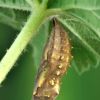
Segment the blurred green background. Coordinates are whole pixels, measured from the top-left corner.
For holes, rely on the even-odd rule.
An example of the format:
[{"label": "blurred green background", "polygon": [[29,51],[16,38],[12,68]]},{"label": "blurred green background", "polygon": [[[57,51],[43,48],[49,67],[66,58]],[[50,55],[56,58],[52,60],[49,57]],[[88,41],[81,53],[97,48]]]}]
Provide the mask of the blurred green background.
[{"label": "blurred green background", "polygon": [[[31,45],[29,44],[22,54],[17,62],[10,73],[8,75],[4,82],[2,84],[0,88],[0,100],[31,100],[32,93],[33,89],[34,80],[36,71],[37,71],[36,65],[38,66],[40,61],[40,57],[42,53],[39,52],[37,58],[34,57],[34,51]],[[92,69],[86,72],[81,75],[78,75],[76,71],[75,71],[73,67],[71,67],[68,72],[64,77],[62,80],[61,85],[61,89],[59,97],[58,96],[57,100],[100,100],[100,67],[96,68],[98,69],[90,68]],[[6,52],[6,51],[10,46],[16,37],[17,37],[18,31],[15,30],[3,24],[0,24],[0,58],[1,60],[3,56]],[[41,41],[45,42],[46,38],[44,41],[41,34],[39,34],[35,37],[39,37],[34,40],[35,41],[33,42],[38,44],[38,46],[42,47]],[[35,65],[34,61],[37,62]],[[36,52],[35,55],[36,57]]]}]

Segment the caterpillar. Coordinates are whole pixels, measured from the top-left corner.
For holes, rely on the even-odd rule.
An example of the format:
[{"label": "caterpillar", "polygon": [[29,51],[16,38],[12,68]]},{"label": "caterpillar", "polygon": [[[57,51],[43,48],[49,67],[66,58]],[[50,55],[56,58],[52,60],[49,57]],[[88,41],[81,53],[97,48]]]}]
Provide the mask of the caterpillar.
[{"label": "caterpillar", "polygon": [[54,19],[53,28],[51,32],[50,37],[45,47],[42,59],[39,70],[38,71],[36,80],[35,85],[35,87],[33,93],[33,100],[55,100],[55,99],[59,93],[60,89],[61,78],[67,70],[70,64],[71,58],[71,47],[68,35],[66,32],[60,25],[56,19]]}]

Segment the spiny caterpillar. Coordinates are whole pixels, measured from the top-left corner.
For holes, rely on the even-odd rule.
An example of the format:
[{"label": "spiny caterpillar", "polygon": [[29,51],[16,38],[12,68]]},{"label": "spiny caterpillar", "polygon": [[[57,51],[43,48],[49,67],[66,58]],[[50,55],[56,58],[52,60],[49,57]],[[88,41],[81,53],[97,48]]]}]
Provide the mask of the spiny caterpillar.
[{"label": "spiny caterpillar", "polygon": [[49,39],[46,45],[43,55],[41,63],[37,76],[36,80],[35,87],[33,94],[33,98],[35,98],[32,100],[55,100],[56,96],[59,94],[60,86],[60,82],[61,78],[64,74],[68,68],[69,65],[71,60],[71,47],[69,39],[67,34],[63,28],[61,27],[57,21],[57,20],[54,19],[54,25]]}]

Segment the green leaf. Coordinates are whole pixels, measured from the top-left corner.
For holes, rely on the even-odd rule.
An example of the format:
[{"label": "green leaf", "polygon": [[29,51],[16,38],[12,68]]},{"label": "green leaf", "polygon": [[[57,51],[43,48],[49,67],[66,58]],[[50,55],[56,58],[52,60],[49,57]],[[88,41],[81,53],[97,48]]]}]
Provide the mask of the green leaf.
[{"label": "green leaf", "polygon": [[14,9],[23,10],[30,11],[31,9],[31,8],[27,2],[25,1],[27,0],[0,0],[0,7],[5,8],[9,8]]},{"label": "green leaf", "polygon": [[[100,1],[98,0],[92,0],[94,1],[88,0],[83,0],[85,1],[81,0],[49,0],[48,4],[48,8],[58,8],[59,10],[59,8],[64,10],[67,9],[77,9],[92,10],[100,10]],[[4,8],[19,9],[20,10],[31,11],[31,7],[29,5],[26,1],[27,0],[0,0],[0,7]]]},{"label": "green leaf", "polygon": [[[64,24],[70,31],[70,35],[69,33],[71,39],[72,39],[73,50],[72,51],[74,58],[72,64],[72,65],[79,74],[81,74],[86,71],[90,69],[91,67],[98,68],[96,67],[100,66],[100,48],[98,46],[100,43],[100,36],[99,38],[100,33],[94,30],[96,28],[97,29],[99,29],[99,23],[97,26],[97,24],[99,21],[99,19],[95,20],[94,26],[95,28],[92,28],[93,24],[92,23],[94,22],[90,22],[93,20],[94,21],[92,18],[94,18],[94,16],[92,13],[90,18],[88,15],[88,12],[86,15],[86,11],[82,11],[81,14],[77,10],[77,13],[74,11],[70,11],[72,12],[67,12],[68,14],[62,18],[59,18],[59,19],[63,25]],[[84,21],[81,19],[83,14],[84,14]],[[73,15],[77,14],[77,16],[77,17]]]},{"label": "green leaf", "polygon": [[[71,12],[71,15],[77,17],[79,20],[80,18],[80,21],[84,22],[94,33],[95,31],[95,33],[99,38],[100,40],[100,28],[99,30],[100,25],[99,20],[100,22],[100,11],[84,11],[79,10]],[[89,16],[90,16],[90,17],[89,18]]]},{"label": "green leaf", "polygon": [[66,9],[78,9],[91,10],[100,10],[100,0],[92,0],[94,1],[88,0],[49,0],[48,7],[51,8],[60,8],[65,10]]},{"label": "green leaf", "polygon": [[23,27],[26,22],[26,20],[29,14],[29,12],[22,11],[11,9],[0,8],[0,22],[10,26],[18,30],[19,30]]}]

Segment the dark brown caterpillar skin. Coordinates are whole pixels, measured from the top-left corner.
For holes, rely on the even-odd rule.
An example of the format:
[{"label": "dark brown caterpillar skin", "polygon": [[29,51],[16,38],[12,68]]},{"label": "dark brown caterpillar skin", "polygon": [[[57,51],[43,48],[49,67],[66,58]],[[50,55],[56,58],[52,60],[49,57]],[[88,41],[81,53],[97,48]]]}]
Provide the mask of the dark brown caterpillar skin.
[{"label": "dark brown caterpillar skin", "polygon": [[60,86],[60,82],[61,78],[64,74],[68,68],[69,65],[71,60],[71,47],[69,39],[67,34],[64,30],[55,19],[54,21],[54,25],[53,29],[51,33],[50,39],[49,39],[44,51],[43,58],[37,75],[35,87],[33,94],[33,100],[55,100],[56,96],[59,94]]}]

